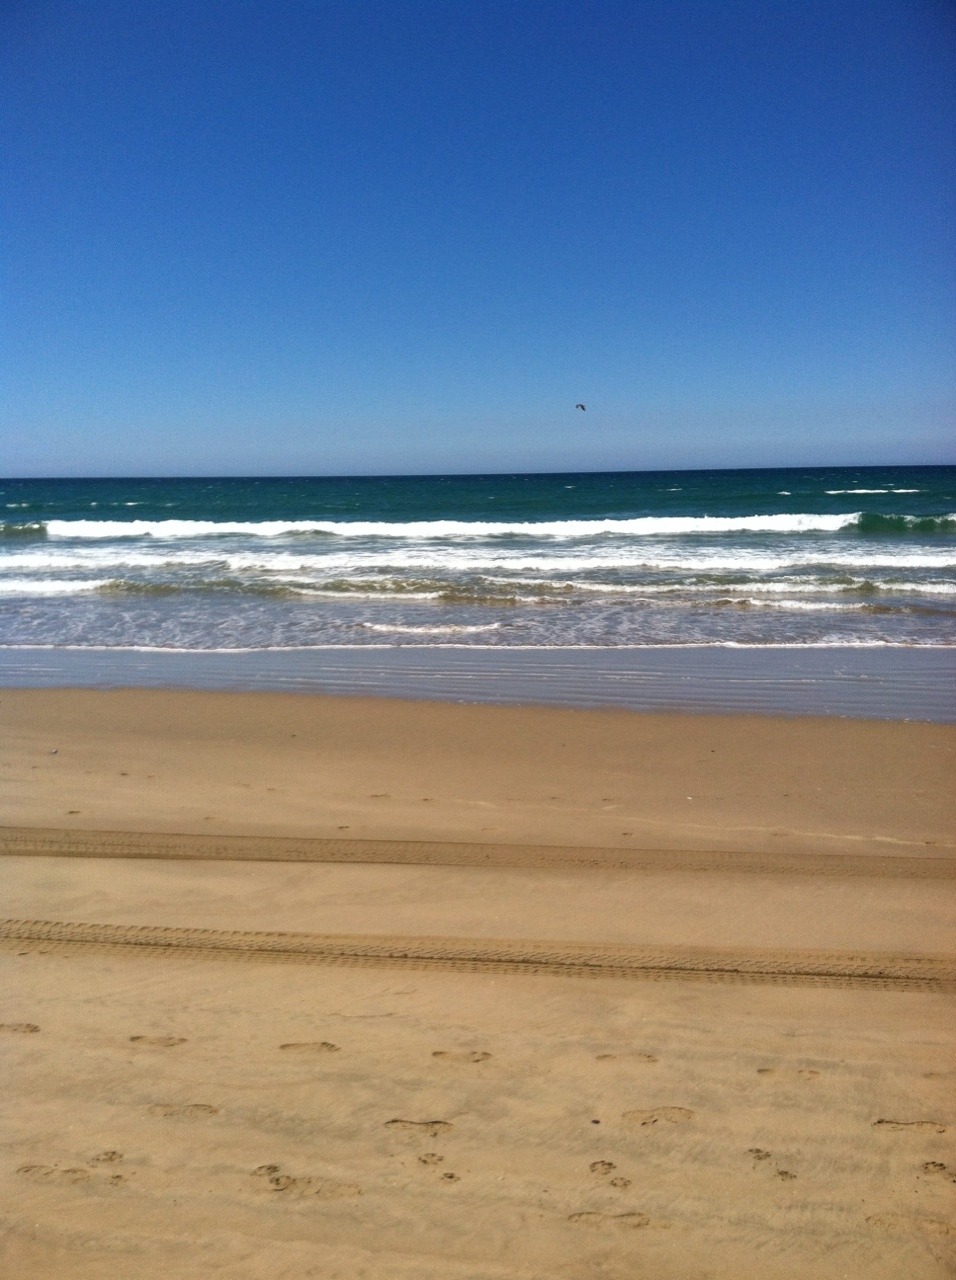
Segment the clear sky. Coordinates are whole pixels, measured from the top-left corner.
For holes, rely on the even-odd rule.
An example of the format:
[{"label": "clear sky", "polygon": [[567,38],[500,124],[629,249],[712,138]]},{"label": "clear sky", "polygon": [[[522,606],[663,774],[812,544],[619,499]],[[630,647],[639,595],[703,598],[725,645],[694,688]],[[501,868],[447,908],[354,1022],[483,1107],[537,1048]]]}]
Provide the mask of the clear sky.
[{"label": "clear sky", "polygon": [[945,0],[86,0],[5,0],[0,17],[3,161],[0,475],[355,474],[952,461],[956,414],[956,177],[956,6]]}]

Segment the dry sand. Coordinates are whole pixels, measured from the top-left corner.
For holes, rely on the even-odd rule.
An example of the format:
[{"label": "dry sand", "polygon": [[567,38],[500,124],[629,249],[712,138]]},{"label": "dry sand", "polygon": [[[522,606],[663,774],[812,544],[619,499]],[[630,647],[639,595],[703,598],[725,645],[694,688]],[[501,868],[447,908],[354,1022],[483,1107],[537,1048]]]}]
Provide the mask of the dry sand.
[{"label": "dry sand", "polygon": [[5,690],[0,696],[3,876],[0,1171],[4,1273],[30,1279],[186,1277],[531,1280],[932,1278],[956,1275],[956,1112],[953,1105],[954,878],[953,729],[929,725],[502,708],[258,694]]}]

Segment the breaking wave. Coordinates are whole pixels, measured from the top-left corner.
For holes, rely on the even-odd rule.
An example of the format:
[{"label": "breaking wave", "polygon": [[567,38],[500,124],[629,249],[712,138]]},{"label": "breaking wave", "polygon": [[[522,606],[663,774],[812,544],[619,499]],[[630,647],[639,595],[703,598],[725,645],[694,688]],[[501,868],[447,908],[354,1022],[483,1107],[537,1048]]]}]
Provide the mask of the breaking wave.
[{"label": "breaking wave", "polygon": [[[459,520],[391,521],[364,521],[280,520],[249,522],[178,520],[143,521],[49,520],[44,529],[49,538],[92,539],[148,538],[165,540],[233,536],[272,538],[303,535],[349,538],[396,538],[416,540],[509,537],[579,539],[606,536],[641,537],[749,533],[797,534],[802,533],[833,533],[854,529],[867,533],[956,532],[956,514],[940,516],[890,515],[855,512],[832,514],[789,513],[733,517],[713,516],[654,516],[619,519],[582,519],[551,521],[463,521]],[[44,525],[3,525],[5,536],[42,536]]]}]

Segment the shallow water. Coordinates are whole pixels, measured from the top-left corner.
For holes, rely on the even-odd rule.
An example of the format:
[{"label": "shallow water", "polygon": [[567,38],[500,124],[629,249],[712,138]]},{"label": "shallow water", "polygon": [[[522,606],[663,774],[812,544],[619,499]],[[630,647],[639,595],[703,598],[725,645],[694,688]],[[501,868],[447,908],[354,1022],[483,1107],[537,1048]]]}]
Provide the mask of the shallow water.
[{"label": "shallow water", "polygon": [[567,650],[442,648],[342,648],[208,653],[53,649],[0,650],[0,686],[166,687],[236,689],[437,699],[454,701],[707,712],[769,713],[956,722],[956,650],[924,648],[723,649],[708,647]]}]

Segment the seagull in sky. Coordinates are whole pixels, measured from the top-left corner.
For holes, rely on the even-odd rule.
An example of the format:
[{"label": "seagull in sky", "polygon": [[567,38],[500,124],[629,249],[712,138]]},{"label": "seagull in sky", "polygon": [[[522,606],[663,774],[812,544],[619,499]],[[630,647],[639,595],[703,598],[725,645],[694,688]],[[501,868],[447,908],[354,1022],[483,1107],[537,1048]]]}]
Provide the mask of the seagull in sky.
[{"label": "seagull in sky", "polygon": [[586,411],[586,407],[583,403],[578,403],[575,407],[579,410]]}]

